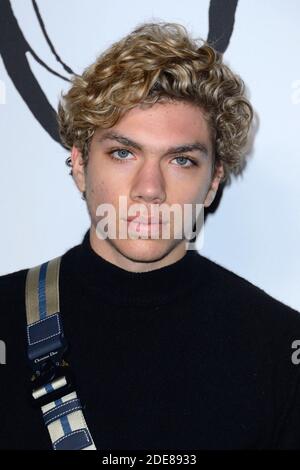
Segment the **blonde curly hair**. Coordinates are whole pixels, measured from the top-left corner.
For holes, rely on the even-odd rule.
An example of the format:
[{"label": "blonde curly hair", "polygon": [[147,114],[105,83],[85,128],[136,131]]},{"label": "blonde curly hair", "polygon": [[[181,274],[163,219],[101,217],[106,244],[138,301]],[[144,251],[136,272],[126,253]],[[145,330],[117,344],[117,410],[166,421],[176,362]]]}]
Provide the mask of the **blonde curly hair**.
[{"label": "blonde curly hair", "polygon": [[[245,95],[245,86],[243,80],[223,63],[221,54],[202,39],[192,39],[183,25],[176,23],[157,22],[141,24],[128,35],[111,46],[99,56],[95,62],[85,69],[82,75],[73,76],[71,88],[66,94],[62,94],[58,107],[58,119],[60,136],[64,145],[70,150],[74,144],[82,153],[83,160],[85,167],[88,160],[89,144],[96,129],[112,127],[122,116],[125,112],[141,103],[153,104],[158,101],[171,100],[189,102],[199,106],[208,122],[214,149],[214,163],[219,160],[223,162],[224,172],[223,182],[230,180],[230,173],[237,174],[242,170],[253,114],[252,107]],[[66,161],[67,165],[71,166],[70,156]]]}]

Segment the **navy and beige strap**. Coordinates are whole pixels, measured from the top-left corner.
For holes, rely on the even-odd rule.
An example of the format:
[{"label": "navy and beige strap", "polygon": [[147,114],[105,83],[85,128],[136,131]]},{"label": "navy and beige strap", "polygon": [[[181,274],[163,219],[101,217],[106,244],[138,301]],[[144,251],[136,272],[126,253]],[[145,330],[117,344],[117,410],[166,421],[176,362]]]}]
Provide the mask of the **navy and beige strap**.
[{"label": "navy and beige strap", "polygon": [[86,423],[80,401],[75,390],[74,379],[69,365],[65,360],[64,356],[67,349],[67,342],[64,334],[59,302],[59,276],[61,257],[58,257],[28,270],[26,281],[26,305],[27,327],[28,359],[33,372],[31,398],[33,404],[41,408],[43,418],[51,439],[54,450],[92,450],[96,449],[91,435]]}]

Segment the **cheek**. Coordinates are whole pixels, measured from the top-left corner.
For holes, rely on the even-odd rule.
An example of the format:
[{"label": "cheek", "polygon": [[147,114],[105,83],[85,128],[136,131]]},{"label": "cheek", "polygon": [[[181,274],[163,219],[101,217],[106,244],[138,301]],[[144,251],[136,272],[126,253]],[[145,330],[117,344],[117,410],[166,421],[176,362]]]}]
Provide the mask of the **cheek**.
[{"label": "cheek", "polygon": [[200,178],[192,183],[186,186],[181,186],[183,187],[178,186],[173,194],[172,199],[181,203],[181,204],[185,204],[194,203],[201,204],[204,202],[209,186],[209,180],[204,178]]},{"label": "cheek", "polygon": [[210,167],[206,169],[206,171],[201,174],[197,183],[194,187],[193,194],[193,199],[196,203],[201,204],[203,204],[210,186],[212,176]]},{"label": "cheek", "polygon": [[206,184],[201,186],[195,196],[195,199],[194,199],[197,204],[203,204],[205,200],[208,190],[208,184]]},{"label": "cheek", "polygon": [[120,188],[114,180],[105,181],[103,178],[94,176],[87,179],[87,196],[89,200],[93,207],[97,206],[101,204],[111,204],[115,206],[118,202],[118,198],[120,194]]}]

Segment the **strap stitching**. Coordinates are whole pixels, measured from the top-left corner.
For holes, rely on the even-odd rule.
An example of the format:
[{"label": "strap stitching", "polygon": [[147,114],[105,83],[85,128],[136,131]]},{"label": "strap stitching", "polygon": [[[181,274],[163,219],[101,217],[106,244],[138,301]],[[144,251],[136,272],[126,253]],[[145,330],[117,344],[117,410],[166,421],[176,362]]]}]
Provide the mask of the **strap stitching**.
[{"label": "strap stitching", "polygon": [[73,412],[77,411],[82,409],[80,405],[78,405],[78,406],[71,409],[64,413],[65,412],[63,412],[59,414],[54,416],[48,420],[45,420],[45,423],[47,426],[58,419],[62,416],[67,416]]},{"label": "strap stitching", "polygon": [[29,345],[33,345],[42,342],[59,335],[61,332],[59,319],[58,314],[57,312],[56,314],[54,314],[56,318],[58,327],[58,332],[52,335],[46,337],[40,340],[33,342],[31,342],[30,333],[30,328],[35,325],[43,322],[48,320],[51,317],[45,318],[47,319],[40,320],[32,324],[27,326],[27,336],[29,344]]},{"label": "strap stitching", "polygon": [[46,417],[46,415],[47,415],[52,412],[56,409],[57,410],[62,407],[66,405],[75,401],[79,401],[78,397],[73,399],[69,400],[57,406],[56,406],[49,410],[44,413],[43,416]]},{"label": "strap stitching", "polygon": [[56,441],[55,442],[53,445],[56,450],[57,443],[58,445],[60,442],[74,434],[84,432],[86,439],[87,443],[89,443],[90,439],[86,430],[84,429],[80,429],[82,430],[73,431],[72,433],[68,434],[67,435],[62,437]]}]

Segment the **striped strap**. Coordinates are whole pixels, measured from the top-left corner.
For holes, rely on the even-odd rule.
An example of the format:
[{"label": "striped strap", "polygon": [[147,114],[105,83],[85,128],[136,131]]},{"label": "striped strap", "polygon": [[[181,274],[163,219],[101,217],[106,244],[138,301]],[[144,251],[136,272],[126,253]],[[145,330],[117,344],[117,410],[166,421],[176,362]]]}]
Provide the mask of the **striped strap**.
[{"label": "striped strap", "polygon": [[62,359],[67,346],[64,335],[59,303],[59,275],[61,256],[28,270],[26,281],[26,306],[27,328],[28,357],[34,373],[33,379],[32,402],[41,408],[45,424],[48,430],[54,450],[95,450],[96,448],[86,423],[83,413],[81,404],[74,387],[72,380],[69,365]]}]

